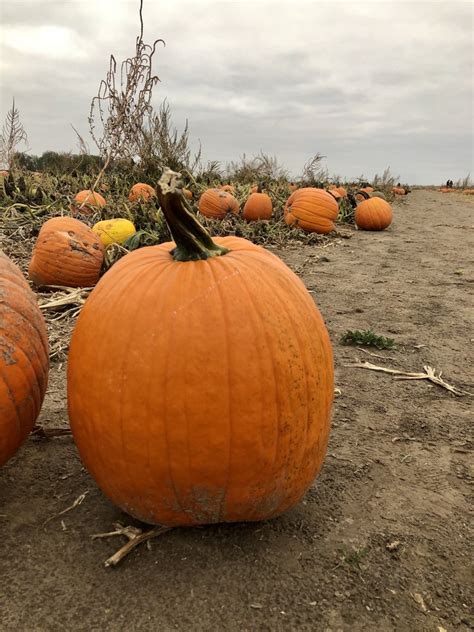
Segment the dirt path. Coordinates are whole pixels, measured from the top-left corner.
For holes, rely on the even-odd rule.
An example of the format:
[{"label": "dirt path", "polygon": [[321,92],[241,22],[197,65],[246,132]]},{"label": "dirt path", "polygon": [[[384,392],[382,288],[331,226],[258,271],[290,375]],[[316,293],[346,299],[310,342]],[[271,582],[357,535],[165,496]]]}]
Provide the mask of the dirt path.
[{"label": "dirt path", "polygon": [[[30,439],[15,459],[0,471],[0,630],[122,630],[339,631],[380,630],[449,632],[474,628],[474,620],[469,612],[469,495],[472,472],[469,467],[471,397],[456,397],[430,383],[395,381],[391,376],[344,366],[359,359],[400,369],[421,371],[425,363],[441,371],[449,383],[473,391],[473,303],[473,201],[459,195],[419,191],[396,204],[394,225],[385,233],[357,233],[333,248],[292,248],[279,253],[300,274],[316,298],[333,339],[340,396],[335,401],[333,430],[326,464],[314,486],[296,509],[276,521],[259,524],[220,526],[174,531],[134,552],[119,568],[106,570],[101,564],[123,541],[90,541],[91,534],[110,530],[114,521],[131,522],[105,499],[82,468],[70,436],[46,441]],[[369,329],[396,339],[398,351],[376,351],[380,359],[338,343],[346,329]],[[65,425],[64,368],[53,364],[50,387],[40,421],[46,425]],[[86,493],[84,501],[70,512],[44,523]]]}]

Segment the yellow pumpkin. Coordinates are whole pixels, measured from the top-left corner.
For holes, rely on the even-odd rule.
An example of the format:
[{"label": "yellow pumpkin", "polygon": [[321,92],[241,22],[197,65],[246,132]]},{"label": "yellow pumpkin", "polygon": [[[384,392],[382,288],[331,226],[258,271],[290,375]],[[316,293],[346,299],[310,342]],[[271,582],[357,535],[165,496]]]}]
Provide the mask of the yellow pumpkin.
[{"label": "yellow pumpkin", "polygon": [[95,224],[92,229],[98,236],[104,246],[107,246],[113,243],[121,244],[136,232],[136,228],[132,222],[123,218],[118,218],[114,219],[100,221]]}]

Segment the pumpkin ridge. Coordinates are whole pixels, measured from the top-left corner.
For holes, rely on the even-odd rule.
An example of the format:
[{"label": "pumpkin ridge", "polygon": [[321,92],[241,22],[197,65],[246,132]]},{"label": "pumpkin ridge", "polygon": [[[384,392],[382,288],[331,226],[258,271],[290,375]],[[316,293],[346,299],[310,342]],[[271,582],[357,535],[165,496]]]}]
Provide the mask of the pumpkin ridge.
[{"label": "pumpkin ridge", "polygon": [[[8,338],[0,339],[0,351],[3,347],[7,352],[10,347],[14,348],[13,353],[17,358],[14,363],[16,370],[22,374],[24,384],[30,384],[31,389],[30,399],[36,412],[35,418],[38,416],[42,401],[41,392],[46,385],[44,382],[44,377],[41,373],[41,366],[50,359],[47,352],[42,356],[36,347],[38,337],[41,336],[41,332],[33,327],[31,320],[27,319],[24,315],[15,309],[11,309],[9,305],[7,308],[6,315],[11,316],[16,329],[18,325],[18,317],[25,322],[23,326],[35,332],[36,336],[26,336],[24,331],[20,331],[20,335],[16,337],[9,336]],[[29,343],[31,346],[32,355],[30,355],[24,347]],[[10,393],[11,389],[6,382],[6,374],[3,378]],[[45,341],[41,340],[40,345],[40,350]]]},{"label": "pumpkin ridge", "polygon": [[[9,341],[17,345],[24,342],[29,341],[31,345],[31,356],[23,346],[15,349],[15,353],[21,352],[28,361],[32,368],[35,375],[35,379],[39,377],[36,374],[36,368],[40,368],[49,358],[48,351],[44,347],[45,341],[37,337],[41,336],[41,332],[34,326],[32,322],[19,312],[15,310],[8,310],[7,314],[13,317],[15,326],[18,326],[18,319],[23,320],[23,327],[29,329],[27,336],[22,332],[9,337]],[[0,340],[0,344],[8,344],[6,338],[3,343]],[[35,336],[30,336],[33,331]]]},{"label": "pumpkin ridge", "polygon": [[[47,358],[49,356],[48,352],[48,348],[47,339],[44,334],[38,326],[41,321],[36,319],[29,319],[24,311],[20,311],[12,306],[10,305],[6,306],[10,313],[13,313],[18,316],[24,321],[27,326],[31,326],[35,333],[41,341],[41,347],[44,352],[44,354]],[[34,308],[34,306],[38,307],[37,301],[32,299],[28,298],[28,306]],[[4,278],[3,280],[7,282],[11,286],[9,290],[13,290],[14,286],[9,280]],[[28,289],[30,289],[28,283],[27,285]]]},{"label": "pumpkin ridge", "polygon": [[[103,289],[102,278],[96,287],[99,289],[99,293],[91,294],[82,310],[78,320],[82,318],[82,320],[89,318],[88,314],[91,307],[97,309],[96,304],[101,305],[107,304],[110,305],[110,295],[115,293],[115,301],[112,305],[115,307],[121,297],[120,292],[117,291],[118,282],[112,285],[108,288]],[[102,468],[104,460],[103,455],[99,449],[99,442],[89,442],[89,448],[92,448],[92,458],[89,452],[86,462],[82,460],[94,477]],[[105,412],[102,405],[101,386],[100,381],[91,382],[96,388],[91,390],[96,396],[100,403],[98,417],[101,432],[104,426],[103,417]],[[136,270],[125,271],[122,275],[117,275],[117,269],[125,258],[132,255],[132,253],[124,257],[104,275],[104,277],[113,275],[118,276],[122,285],[127,277],[134,277],[136,274]],[[110,328],[111,324],[107,319],[99,316],[100,326],[97,337],[101,342],[104,340],[104,333]],[[81,434],[86,434],[91,435],[91,420],[90,415],[85,415],[81,427]],[[71,358],[75,353],[74,337],[71,341],[69,357]],[[74,424],[70,426],[76,443],[78,443],[78,434],[75,430]],[[67,381],[69,385],[72,380],[68,371]],[[68,397],[68,409],[71,405],[71,401]],[[115,489],[110,483],[111,478],[108,481],[110,488]],[[93,463],[99,463],[99,468],[95,467]],[[125,296],[128,300],[128,293],[124,292]],[[99,355],[100,346],[97,351]]]},{"label": "pumpkin ridge", "polygon": [[[289,320],[292,327],[294,336],[297,342],[300,357],[303,358],[305,354],[301,353],[302,349],[299,337],[297,331],[298,327],[295,324],[295,316],[292,312],[294,307],[291,304],[291,312],[288,308],[290,301],[285,300],[281,293],[283,283],[279,283],[274,292],[276,300],[289,317]],[[286,475],[290,461],[295,456],[291,454],[290,446],[286,446],[286,455],[285,462],[280,465],[280,470],[284,470],[284,474]],[[305,379],[306,385],[305,389],[306,393],[306,399],[308,399],[308,377],[305,372]],[[309,411],[307,411],[306,422],[306,437],[308,433],[309,417]],[[301,471],[301,458],[298,467],[298,471]]]},{"label": "pumpkin ridge", "polygon": [[[227,328],[224,328],[224,343],[225,350],[220,355],[220,359],[226,357],[226,365],[227,369],[225,373],[227,377],[227,382],[226,386],[228,394],[227,400],[228,404],[228,435],[227,466],[226,470],[225,483],[223,487],[219,510],[216,522],[220,522],[226,510],[226,503],[229,486],[231,479],[232,449],[233,447],[233,406],[231,401],[232,395],[232,387],[230,379],[231,364],[230,357],[230,349],[229,334]],[[221,305],[221,309],[224,321],[228,321],[225,305],[225,301],[222,295],[221,286],[221,282],[217,280],[214,266],[209,266],[219,299]]]},{"label": "pumpkin ridge", "polygon": [[[272,381],[274,386],[274,390],[275,414],[276,418],[278,421],[277,425],[274,455],[272,469],[274,471],[276,467],[279,445],[279,441],[281,429],[281,404],[279,394],[279,390],[277,386],[277,371],[274,357],[272,353],[270,356],[272,368]],[[251,292],[248,287],[246,282],[242,282],[250,302],[252,304],[253,308],[259,319],[263,319]],[[244,268],[253,275],[254,269],[248,262],[244,262]],[[262,327],[264,334],[266,345],[267,347],[269,344],[269,340],[268,333],[265,327]]]},{"label": "pumpkin ridge", "polygon": [[[171,341],[173,340],[174,326],[173,331],[169,333],[169,339],[166,347],[165,362],[163,370],[163,379],[162,392],[165,394],[163,400],[163,426],[166,448],[166,457],[168,478],[172,488],[177,507],[181,513],[186,513],[185,504],[180,496],[182,491],[176,483],[171,462],[172,454],[172,450],[170,437],[169,418],[173,416],[169,414],[169,398],[167,385],[171,382],[169,377],[170,365],[170,357],[172,353],[172,348]],[[173,274],[169,276],[170,279],[167,285],[172,285],[175,279],[178,275],[178,271],[175,270]],[[161,190],[159,185],[157,188],[159,197]],[[165,304],[162,305],[164,310]],[[175,324],[174,318],[172,323]]]},{"label": "pumpkin ridge", "polygon": [[20,357],[16,363],[16,369],[22,374],[25,383],[31,383],[31,391],[29,399],[31,402],[36,413],[36,417],[38,416],[42,401],[41,396],[41,385],[38,379],[37,372],[31,360],[23,349],[17,347],[14,354],[22,357],[24,361],[20,362]]}]

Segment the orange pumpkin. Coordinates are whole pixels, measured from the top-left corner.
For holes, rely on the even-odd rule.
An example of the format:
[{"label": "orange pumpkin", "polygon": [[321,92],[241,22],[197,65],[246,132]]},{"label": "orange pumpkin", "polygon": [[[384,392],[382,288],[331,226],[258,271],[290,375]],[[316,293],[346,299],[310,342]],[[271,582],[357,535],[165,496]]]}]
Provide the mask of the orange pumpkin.
[{"label": "orange pumpkin", "polygon": [[257,187],[257,192],[251,193],[244,206],[243,213],[243,218],[248,221],[259,220],[267,220],[271,218],[272,212],[272,201],[269,195],[262,192],[260,187]]},{"label": "orange pumpkin", "polygon": [[34,294],[17,266],[0,252],[0,467],[13,455],[30,433],[40,411],[47,385],[49,363],[47,334],[45,323]]},{"label": "orange pumpkin", "polygon": [[227,184],[226,185],[222,185],[218,187],[220,190],[228,192],[232,194],[234,193],[235,189],[233,185]]},{"label": "orange pumpkin", "polygon": [[356,200],[359,201],[359,202],[370,198],[369,192],[364,188],[359,190],[358,190],[355,195]]},{"label": "orange pumpkin", "polygon": [[137,183],[131,187],[129,195],[129,202],[136,202],[140,201],[143,202],[147,202],[152,199],[156,197],[156,191],[151,185],[144,183]]},{"label": "orange pumpkin", "polygon": [[335,190],[339,193],[342,198],[348,197],[347,196],[347,192],[345,188],[343,187],[337,187]]},{"label": "orange pumpkin", "polygon": [[54,217],[43,224],[34,247],[29,267],[29,276],[36,285],[57,285],[71,287],[91,287],[98,281],[104,257],[104,248],[100,239],[88,226],[76,219],[68,217]]},{"label": "orange pumpkin", "polygon": [[236,214],[239,212],[239,204],[236,198],[229,193],[220,189],[207,189],[200,197],[198,208],[200,213],[205,216],[216,219],[222,219],[230,212]]},{"label": "orange pumpkin", "polygon": [[376,231],[383,230],[391,224],[393,215],[391,205],[381,198],[375,197],[365,200],[356,206],[354,219],[356,224],[360,229],[367,230],[374,230]]},{"label": "orange pumpkin", "polygon": [[334,222],[338,214],[339,210],[338,204],[332,195],[324,190],[315,188],[307,187],[295,191],[287,200],[284,211],[285,216],[285,220],[288,225],[295,225],[300,227],[307,232],[316,232],[322,234],[326,234],[332,231],[335,227]]},{"label": "orange pumpkin", "polygon": [[369,193],[373,192],[374,190],[374,188],[370,186],[366,186],[368,187],[364,187],[363,190]]},{"label": "orange pumpkin", "polygon": [[183,194],[186,199],[191,200],[193,199],[193,195],[192,191],[186,188],[183,188]]},{"label": "orange pumpkin", "polygon": [[158,197],[175,242],[137,249],[119,260],[103,277],[83,306],[72,336],[68,364],[68,406],[71,428],[83,463],[106,495],[122,509],[146,523],[179,526],[224,522],[263,520],[277,516],[298,502],[321,468],[327,446],[334,386],[332,347],[323,319],[301,280],[275,255],[244,239],[232,236],[212,239],[183,204],[177,175],[167,170],[158,183]]},{"label": "orange pumpkin", "polygon": [[342,200],[342,197],[335,187],[334,189],[329,189],[329,191],[328,191],[334,198],[338,203]]},{"label": "orange pumpkin", "polygon": [[106,206],[106,201],[102,195],[96,191],[86,190],[82,190],[75,196],[74,201],[70,208],[73,215],[80,213],[86,215],[93,214]]},{"label": "orange pumpkin", "polygon": [[393,186],[392,191],[395,195],[405,195],[406,193],[405,189],[401,187],[394,187]]}]

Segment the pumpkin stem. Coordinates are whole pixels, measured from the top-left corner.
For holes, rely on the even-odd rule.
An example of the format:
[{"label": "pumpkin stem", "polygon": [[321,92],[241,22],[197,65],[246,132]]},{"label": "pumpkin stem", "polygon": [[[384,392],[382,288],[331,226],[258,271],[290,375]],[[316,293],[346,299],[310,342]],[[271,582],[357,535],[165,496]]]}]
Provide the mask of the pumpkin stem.
[{"label": "pumpkin stem", "polygon": [[175,261],[188,261],[203,260],[211,257],[225,255],[229,250],[216,244],[206,230],[199,222],[190,209],[182,192],[183,185],[180,174],[165,168],[157,186],[157,191],[159,203],[176,246],[170,253]]}]

